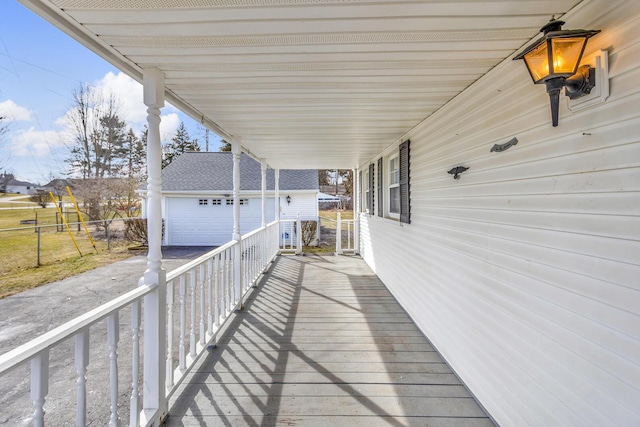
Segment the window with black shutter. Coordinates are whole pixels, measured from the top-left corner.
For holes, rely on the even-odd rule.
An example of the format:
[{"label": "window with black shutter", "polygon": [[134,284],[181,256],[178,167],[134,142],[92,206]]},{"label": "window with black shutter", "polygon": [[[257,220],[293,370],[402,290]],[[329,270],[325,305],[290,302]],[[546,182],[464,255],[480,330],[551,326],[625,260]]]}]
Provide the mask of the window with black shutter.
[{"label": "window with black shutter", "polygon": [[410,141],[408,140],[399,145],[399,176],[400,198],[400,221],[404,223],[410,224],[411,220],[410,185]]},{"label": "window with black shutter", "polygon": [[372,216],[375,212],[375,198],[374,191],[375,187],[374,183],[375,173],[375,166],[372,162],[369,166],[368,195],[369,201],[368,199],[369,212]]},{"label": "window with black shutter", "polygon": [[383,158],[379,158],[377,164],[378,162],[378,177],[377,184],[378,204],[378,216],[381,217],[383,216],[383,162]]}]

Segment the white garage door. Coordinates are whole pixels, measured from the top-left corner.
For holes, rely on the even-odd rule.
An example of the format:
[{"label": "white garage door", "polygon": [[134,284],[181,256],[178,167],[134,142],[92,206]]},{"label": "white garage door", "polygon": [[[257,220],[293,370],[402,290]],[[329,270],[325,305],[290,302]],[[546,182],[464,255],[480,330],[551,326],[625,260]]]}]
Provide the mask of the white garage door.
[{"label": "white garage door", "polygon": [[[167,198],[167,209],[166,230],[169,246],[218,246],[228,242],[232,239],[233,221],[233,208],[232,199],[218,198]],[[241,233],[245,234],[261,226],[261,199],[241,199],[240,213],[241,221]]]}]

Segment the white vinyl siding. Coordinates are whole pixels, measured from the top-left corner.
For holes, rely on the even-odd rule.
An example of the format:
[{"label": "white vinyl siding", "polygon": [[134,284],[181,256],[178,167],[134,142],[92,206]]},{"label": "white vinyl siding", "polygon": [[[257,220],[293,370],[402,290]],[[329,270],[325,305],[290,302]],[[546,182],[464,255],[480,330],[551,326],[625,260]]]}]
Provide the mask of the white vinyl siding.
[{"label": "white vinyl siding", "polygon": [[[281,195],[280,199],[281,213],[281,219],[295,219],[298,213],[300,214],[301,220],[317,220],[319,215],[317,197],[317,193],[287,193],[285,190]],[[290,204],[287,205],[286,196],[290,194],[291,200]],[[268,218],[274,218],[272,216]]]},{"label": "white vinyl siding", "polygon": [[[543,85],[533,85],[522,62],[505,61],[411,132],[411,225],[402,227],[397,222],[361,215],[361,252],[366,260],[500,426],[640,426],[640,182],[640,3],[606,3],[601,1],[589,3],[567,18],[567,28],[602,28],[604,32],[590,40],[586,53],[609,48],[611,93],[606,103],[571,114],[562,98],[559,127],[551,127],[549,101]],[[492,146],[510,141],[515,135],[519,143],[502,153],[490,152]],[[471,167],[456,181],[446,172],[457,164]]]}]

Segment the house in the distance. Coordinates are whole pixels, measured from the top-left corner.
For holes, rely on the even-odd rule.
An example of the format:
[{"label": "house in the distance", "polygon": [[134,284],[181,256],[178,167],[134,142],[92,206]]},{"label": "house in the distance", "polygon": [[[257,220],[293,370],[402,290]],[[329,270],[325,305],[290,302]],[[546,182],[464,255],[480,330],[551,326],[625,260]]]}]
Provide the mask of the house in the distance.
[{"label": "house in the distance", "polygon": [[0,192],[6,193],[23,194],[35,194],[37,189],[37,185],[26,181],[17,180],[12,174],[4,173],[0,177]]},{"label": "house in the distance", "polygon": [[[165,227],[163,244],[170,246],[219,246],[231,240],[233,225],[233,158],[231,152],[188,152],[181,155],[162,171],[162,209]],[[299,212],[302,220],[318,220],[317,196],[319,191],[317,170],[279,170],[280,219],[295,219]],[[261,226],[262,216],[261,191],[262,176],[260,163],[243,153],[240,160],[240,223],[241,233],[249,232]],[[275,219],[274,183],[275,175],[273,169],[268,169],[266,177],[267,185],[267,223]]]}]

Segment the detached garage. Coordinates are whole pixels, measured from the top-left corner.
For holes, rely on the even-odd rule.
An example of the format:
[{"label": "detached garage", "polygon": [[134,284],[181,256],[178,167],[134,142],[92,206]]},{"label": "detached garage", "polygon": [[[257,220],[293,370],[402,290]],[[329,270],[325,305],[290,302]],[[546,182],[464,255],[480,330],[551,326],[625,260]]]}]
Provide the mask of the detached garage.
[{"label": "detached garage", "polygon": [[[233,225],[233,158],[231,152],[189,152],[181,155],[162,171],[162,207],[165,229],[163,244],[169,246],[219,246],[231,240]],[[299,212],[303,220],[317,220],[318,216],[317,196],[319,191],[317,170],[280,170],[279,177],[280,201],[279,219],[288,219],[295,218]],[[261,226],[262,217],[261,184],[262,180],[261,165],[246,154],[242,154],[240,161],[240,232],[245,234]],[[267,169],[267,223],[275,220],[274,179],[274,170]]]}]

